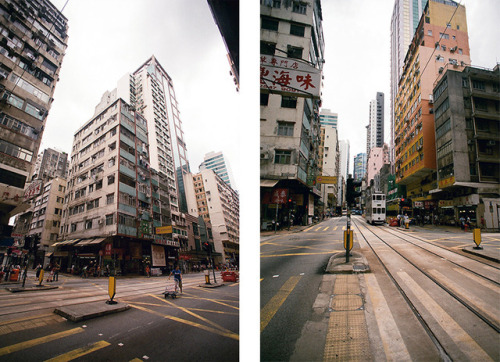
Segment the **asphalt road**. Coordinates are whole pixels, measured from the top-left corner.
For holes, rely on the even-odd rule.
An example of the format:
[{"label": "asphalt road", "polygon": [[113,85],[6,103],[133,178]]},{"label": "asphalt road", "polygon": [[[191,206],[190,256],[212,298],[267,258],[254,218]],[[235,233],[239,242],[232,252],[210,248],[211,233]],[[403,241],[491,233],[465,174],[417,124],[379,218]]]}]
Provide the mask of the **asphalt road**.
[{"label": "asphalt road", "polygon": [[302,333],[303,325],[311,318],[312,306],[318,294],[318,290],[327,264],[330,257],[335,251],[339,251],[343,249],[342,228],[346,222],[346,217],[328,220],[315,226],[307,232],[303,232],[291,234],[278,234],[261,239],[261,361],[278,361],[289,360],[293,353],[296,342]]},{"label": "asphalt road", "polygon": [[239,361],[239,283],[232,283],[216,288],[198,288],[204,278],[202,274],[184,277],[184,294],[176,299],[165,299],[162,294],[167,281],[165,277],[151,278],[118,279],[117,284],[117,301],[129,304],[132,308],[126,311],[77,323],[70,322],[52,313],[53,308],[43,304],[70,304],[79,301],[93,301],[100,298],[103,302],[107,299],[107,282],[103,279],[61,278],[61,288],[42,292],[10,294],[4,290],[0,291],[0,361],[36,361],[53,359],[64,360],[133,361],[197,360],[210,361]]},{"label": "asphalt road", "polygon": [[[261,237],[261,361],[321,361],[341,359],[368,360],[500,360],[500,349],[498,345],[500,274],[499,261],[493,261],[462,251],[464,247],[473,245],[472,235],[453,228],[417,227],[405,230],[383,226],[369,226],[360,216],[353,216],[354,242],[353,250],[363,255],[372,270],[366,274],[353,274],[346,284],[358,290],[351,300],[360,302],[359,306],[349,302],[342,304],[341,294],[334,293],[340,281],[346,281],[345,276],[324,274],[325,267],[331,255],[343,251],[343,231],[346,225],[346,217],[329,219],[307,229],[293,233],[281,233]],[[494,254],[500,245],[498,234],[484,234],[483,245]],[[357,311],[362,311],[362,324],[368,329],[365,337],[361,336],[362,329],[350,322]],[[345,328],[338,329],[334,321],[339,317],[347,317]],[[318,308],[323,303],[327,308]],[[345,332],[347,337],[338,337]]]}]

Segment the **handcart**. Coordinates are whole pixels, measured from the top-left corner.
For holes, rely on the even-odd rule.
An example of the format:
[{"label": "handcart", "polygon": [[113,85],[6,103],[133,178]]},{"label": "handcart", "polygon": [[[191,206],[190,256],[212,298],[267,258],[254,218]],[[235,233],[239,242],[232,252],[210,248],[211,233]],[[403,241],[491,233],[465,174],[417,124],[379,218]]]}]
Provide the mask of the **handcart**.
[{"label": "handcart", "polygon": [[163,293],[166,300],[169,296],[173,299],[175,299],[177,297],[178,291],[178,281],[176,280],[172,283],[169,282],[166,287],[165,291]]}]

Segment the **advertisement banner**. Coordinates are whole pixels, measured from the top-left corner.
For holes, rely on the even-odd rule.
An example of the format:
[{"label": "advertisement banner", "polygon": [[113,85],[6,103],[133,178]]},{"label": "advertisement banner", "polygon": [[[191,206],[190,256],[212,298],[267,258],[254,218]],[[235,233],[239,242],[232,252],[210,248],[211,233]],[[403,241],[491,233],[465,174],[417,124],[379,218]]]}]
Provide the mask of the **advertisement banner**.
[{"label": "advertisement banner", "polygon": [[287,203],[288,193],[288,189],[282,188],[276,188],[278,189],[274,189],[272,194],[271,201],[272,204],[283,204]]},{"label": "advertisement banner", "polygon": [[163,246],[157,245],[152,244],[151,246],[152,264],[153,267],[161,267],[161,266],[165,267],[166,265],[165,250]]}]

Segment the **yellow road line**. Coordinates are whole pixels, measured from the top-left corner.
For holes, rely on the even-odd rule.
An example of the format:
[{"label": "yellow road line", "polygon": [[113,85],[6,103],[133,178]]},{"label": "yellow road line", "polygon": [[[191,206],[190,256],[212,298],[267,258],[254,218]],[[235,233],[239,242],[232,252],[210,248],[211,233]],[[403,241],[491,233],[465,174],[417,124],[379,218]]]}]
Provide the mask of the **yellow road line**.
[{"label": "yellow road line", "polygon": [[300,276],[291,276],[285,283],[276,294],[271,299],[261,310],[261,326],[260,330],[261,334],[278,310],[293,290],[301,278]]},{"label": "yellow road line", "polygon": [[275,237],[271,239],[261,243],[260,245],[262,246],[265,245],[269,244],[270,242],[274,240],[279,238],[281,236],[275,236]]},{"label": "yellow road line", "polygon": [[338,226],[335,226],[333,229],[333,231],[336,231],[338,228]]},{"label": "yellow road line", "polygon": [[330,227],[325,227],[323,231],[327,231],[329,228]]},{"label": "yellow road line", "polygon": [[38,319],[43,318],[55,315],[52,313],[45,313],[47,314],[36,315],[38,316],[33,316],[22,318],[14,319],[1,322],[0,321],[0,326],[15,323],[30,320]]},{"label": "yellow road line", "polygon": [[[232,308],[236,310],[239,310],[239,307],[230,305],[230,304],[225,303],[221,300],[205,298],[202,298],[198,296],[188,297],[183,296],[183,299],[189,299],[204,300],[219,304],[227,307]],[[233,302],[238,303],[238,301],[234,301],[228,300],[228,302]]]},{"label": "yellow road line", "polygon": [[15,352],[48,342],[65,337],[69,336],[74,334],[83,332],[85,330],[79,327],[72,329],[66,331],[60,332],[42,337],[18,343],[13,345],[0,348],[0,356],[1,356]]},{"label": "yellow road line", "polygon": [[321,228],[322,227],[318,227],[315,231],[319,231]]},{"label": "yellow road line", "polygon": [[104,341],[100,341],[81,348],[79,348],[71,351],[51,359],[44,361],[47,362],[63,362],[70,361],[75,359],[111,345],[109,342]]},{"label": "yellow road line", "polygon": [[153,297],[163,301],[163,302],[172,306],[194,317],[199,319],[208,324],[218,329],[227,333],[231,333],[233,332],[229,330],[212,321],[197,314],[191,311],[186,308],[179,306],[165,299],[160,299],[159,297],[153,296]]},{"label": "yellow road line", "polygon": [[239,336],[235,333],[231,332],[230,334],[224,332],[217,329],[202,325],[198,323],[192,322],[188,320],[183,319],[167,315],[145,308],[139,306],[134,304],[130,304],[131,307],[162,317],[166,319],[170,319],[174,321],[196,327],[212,333],[221,335],[232,339],[239,340]]},{"label": "yellow road line", "polygon": [[313,229],[313,225],[312,227],[308,228],[302,231],[306,232],[311,231],[309,230]]}]

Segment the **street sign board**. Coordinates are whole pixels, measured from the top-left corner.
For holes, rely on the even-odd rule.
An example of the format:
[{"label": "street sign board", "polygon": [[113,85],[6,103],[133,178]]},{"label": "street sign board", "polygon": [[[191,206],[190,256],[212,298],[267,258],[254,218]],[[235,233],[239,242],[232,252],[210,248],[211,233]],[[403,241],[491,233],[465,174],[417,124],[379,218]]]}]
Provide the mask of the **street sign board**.
[{"label": "street sign board", "polygon": [[171,225],[169,226],[156,227],[156,234],[168,234],[173,232],[173,229]]},{"label": "street sign board", "polygon": [[278,189],[274,189],[272,194],[271,201],[272,204],[283,204],[287,203],[288,195],[288,189],[282,188],[276,188]]},{"label": "street sign board", "polygon": [[294,96],[320,98],[321,78],[321,71],[310,65],[297,59],[287,58],[271,55],[260,55],[260,80],[261,88],[264,89]]},{"label": "street sign board", "polygon": [[316,183],[321,184],[337,184],[337,177],[335,176],[317,176],[316,181]]}]

